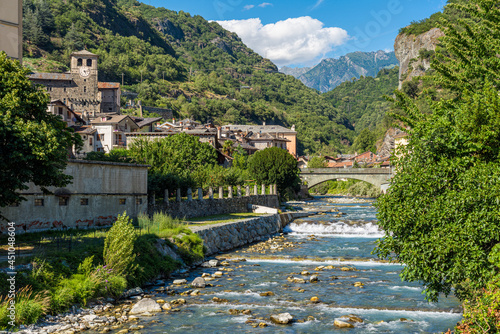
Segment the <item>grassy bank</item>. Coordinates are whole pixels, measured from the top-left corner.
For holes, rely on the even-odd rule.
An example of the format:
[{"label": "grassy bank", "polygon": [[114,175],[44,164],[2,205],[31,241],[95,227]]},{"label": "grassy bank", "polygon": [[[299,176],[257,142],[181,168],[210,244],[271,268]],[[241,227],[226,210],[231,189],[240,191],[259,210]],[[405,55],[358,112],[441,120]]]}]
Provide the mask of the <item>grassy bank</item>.
[{"label": "grassy bank", "polygon": [[[159,276],[168,276],[172,271],[181,266],[181,262],[175,260],[168,256],[163,256],[155,246],[159,238],[164,238],[166,243],[179,254],[183,262],[190,264],[203,258],[203,243],[201,238],[189,230],[184,222],[160,213],[150,219],[146,216],[139,217],[134,226],[125,215],[119,217],[112,228],[99,231],[55,231],[18,235],[15,240],[21,250],[16,259],[16,264],[30,264],[29,268],[18,270],[16,277],[16,295],[15,300],[16,312],[14,321],[16,325],[34,323],[45,314],[57,314],[65,311],[75,304],[85,306],[90,300],[100,297],[118,298],[125,289],[138,286]],[[10,321],[8,308],[10,301],[7,297],[9,290],[8,275],[0,272],[0,329],[9,328]],[[0,244],[7,245],[6,237],[1,237]],[[7,267],[9,263],[3,262],[0,267]]]}]

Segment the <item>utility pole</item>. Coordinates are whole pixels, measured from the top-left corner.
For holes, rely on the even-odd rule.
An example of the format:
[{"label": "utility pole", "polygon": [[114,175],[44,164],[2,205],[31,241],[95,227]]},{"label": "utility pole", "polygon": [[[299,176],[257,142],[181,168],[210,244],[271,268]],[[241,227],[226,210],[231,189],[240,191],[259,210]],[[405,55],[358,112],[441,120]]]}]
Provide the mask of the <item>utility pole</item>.
[{"label": "utility pole", "polygon": [[122,78],[122,87],[124,84],[124,73],[121,74]]}]

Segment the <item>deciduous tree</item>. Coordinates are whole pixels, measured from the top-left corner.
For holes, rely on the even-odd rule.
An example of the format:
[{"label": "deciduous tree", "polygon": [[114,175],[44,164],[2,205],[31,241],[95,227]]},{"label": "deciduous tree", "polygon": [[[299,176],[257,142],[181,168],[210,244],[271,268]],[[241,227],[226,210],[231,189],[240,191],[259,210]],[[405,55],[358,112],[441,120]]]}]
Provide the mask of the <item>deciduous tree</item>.
[{"label": "deciduous tree", "polygon": [[61,187],[70,183],[71,177],[63,174],[68,156],[68,148],[82,142],[79,138],[58,116],[47,113],[47,105],[49,101],[49,96],[43,89],[36,86],[27,78],[28,70],[22,68],[18,61],[10,60],[4,52],[0,52],[0,184],[0,207],[18,203],[24,198],[17,191],[27,189],[27,183],[31,182],[41,187],[43,191],[48,191],[46,187],[53,186]]}]

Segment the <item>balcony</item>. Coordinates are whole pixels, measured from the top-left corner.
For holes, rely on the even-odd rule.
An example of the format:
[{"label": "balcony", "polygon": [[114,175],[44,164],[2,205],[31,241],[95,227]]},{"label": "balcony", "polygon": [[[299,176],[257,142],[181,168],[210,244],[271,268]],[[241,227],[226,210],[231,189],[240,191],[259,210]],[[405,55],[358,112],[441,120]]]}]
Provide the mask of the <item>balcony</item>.
[{"label": "balcony", "polygon": [[126,143],[123,141],[114,141],[113,146],[113,148],[126,148]]}]

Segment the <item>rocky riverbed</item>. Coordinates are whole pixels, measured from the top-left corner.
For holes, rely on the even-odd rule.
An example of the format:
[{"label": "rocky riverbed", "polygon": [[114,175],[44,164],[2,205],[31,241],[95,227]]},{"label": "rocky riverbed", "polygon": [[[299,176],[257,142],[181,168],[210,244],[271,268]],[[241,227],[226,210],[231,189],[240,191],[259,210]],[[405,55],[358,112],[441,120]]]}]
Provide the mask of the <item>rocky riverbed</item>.
[{"label": "rocky riverbed", "polygon": [[377,260],[371,253],[375,240],[383,235],[376,225],[375,209],[366,203],[333,204],[321,197],[313,202],[299,204],[323,213],[294,221],[287,228],[285,233],[246,247],[219,255],[196,268],[179,271],[168,281],[159,280],[143,290],[135,289],[128,293],[128,298],[114,306],[110,300],[101,300],[86,310],[74,309],[70,313],[56,317],[47,317],[42,327],[27,329],[23,333],[74,333],[86,330],[90,334],[105,333],[241,333],[274,333],[282,329],[289,333],[323,333],[347,331],[353,333],[429,333],[445,331],[461,319],[458,300],[444,297],[438,304],[427,304],[421,294],[422,288],[417,284],[401,282],[398,275],[402,266]]}]

